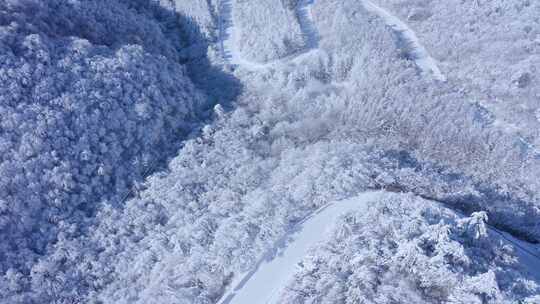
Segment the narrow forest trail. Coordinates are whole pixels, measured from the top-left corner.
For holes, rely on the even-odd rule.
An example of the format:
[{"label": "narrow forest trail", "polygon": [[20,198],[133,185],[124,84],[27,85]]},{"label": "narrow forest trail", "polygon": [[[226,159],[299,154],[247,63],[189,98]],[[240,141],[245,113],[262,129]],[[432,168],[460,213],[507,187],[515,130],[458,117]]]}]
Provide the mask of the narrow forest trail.
[{"label": "narrow forest trail", "polygon": [[[250,304],[255,303],[273,304],[278,302],[281,291],[285,288],[287,283],[292,279],[296,270],[296,266],[308,253],[311,248],[318,243],[326,240],[329,230],[340,216],[348,212],[361,210],[375,203],[385,195],[401,195],[382,190],[362,193],[358,196],[342,201],[329,203],[304,219],[285,235],[280,238],[260,259],[252,270],[236,277],[229,288],[218,303],[223,304]],[[517,239],[509,234],[488,225],[490,232],[494,235],[499,235],[501,241],[507,243],[513,247],[520,262],[527,267],[532,275],[540,282],[540,258],[536,253],[536,249],[533,245]],[[442,208],[449,208],[440,202],[430,201]]]}]

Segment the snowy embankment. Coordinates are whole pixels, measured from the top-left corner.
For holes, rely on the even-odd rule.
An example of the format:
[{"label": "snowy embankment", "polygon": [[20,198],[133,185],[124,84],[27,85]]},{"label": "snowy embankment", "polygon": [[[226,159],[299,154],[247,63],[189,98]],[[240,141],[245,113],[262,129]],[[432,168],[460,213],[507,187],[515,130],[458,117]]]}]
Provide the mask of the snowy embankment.
[{"label": "snowy embankment", "polygon": [[[277,303],[284,289],[294,276],[298,265],[308,254],[311,248],[318,243],[323,242],[328,238],[329,231],[334,225],[340,216],[352,211],[362,211],[386,196],[395,194],[382,191],[364,193],[357,197],[342,201],[328,204],[303,220],[287,235],[278,240],[275,244],[259,261],[254,269],[235,278],[230,289],[226,292],[218,303],[225,304]],[[489,226],[490,234],[499,240],[513,247],[520,263],[525,267],[536,280],[540,281],[540,258],[534,245],[518,240],[506,233]],[[435,205],[440,205],[442,209],[447,209],[438,202],[430,202]]]},{"label": "snowy embankment", "polygon": [[443,82],[447,80],[445,76],[438,67],[437,62],[428,52],[424,46],[423,46],[413,30],[405,23],[391,13],[368,0],[363,0],[362,2],[366,10],[375,14],[382,18],[386,24],[394,30],[406,43],[410,44],[409,46],[412,50],[412,58],[420,70],[431,75],[436,79]]}]

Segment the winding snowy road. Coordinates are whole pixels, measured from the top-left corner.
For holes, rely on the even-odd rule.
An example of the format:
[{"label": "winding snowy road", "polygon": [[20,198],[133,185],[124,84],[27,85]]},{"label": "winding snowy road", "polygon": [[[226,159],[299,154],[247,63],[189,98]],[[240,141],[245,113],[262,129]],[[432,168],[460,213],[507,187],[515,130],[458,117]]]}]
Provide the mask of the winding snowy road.
[{"label": "winding snowy road", "polygon": [[445,75],[440,70],[435,59],[430,55],[426,49],[420,42],[414,31],[405,23],[397,17],[381,7],[378,6],[371,1],[367,0],[362,1],[364,7],[370,12],[377,15],[382,18],[387,25],[397,32],[400,37],[406,42],[410,44],[410,48],[412,48],[412,58],[419,69],[428,74],[433,76],[437,80],[444,82],[447,80]]},{"label": "winding snowy road", "polygon": [[[343,201],[330,203],[312,214],[297,225],[289,234],[285,235],[279,240],[274,245],[259,261],[254,269],[242,275],[238,276],[232,284],[232,288],[227,291],[218,303],[223,304],[248,304],[259,303],[270,304],[277,303],[280,293],[295,273],[295,267],[307,254],[309,249],[318,243],[326,240],[328,231],[340,216],[348,212],[361,210],[376,202],[385,195],[395,195],[397,194],[384,191],[373,191],[364,193],[356,197]],[[490,227],[490,231],[494,232],[500,236],[501,240],[513,246],[521,263],[526,266],[535,278],[540,282],[540,259],[534,253],[538,250],[532,245],[519,240],[506,233]],[[432,202],[443,208],[447,208],[439,202]],[[284,248],[280,253],[279,248]]]},{"label": "winding snowy road", "polygon": [[[339,216],[350,211],[360,210],[375,202],[384,195],[389,195],[384,191],[375,191],[362,194],[354,198],[339,202],[330,203],[317,211],[298,224],[289,234],[285,235],[260,259],[255,268],[248,272],[236,276],[228,289],[218,303],[227,304],[276,303],[281,291],[294,274],[295,270],[295,265],[305,257],[309,249],[319,242],[325,241],[328,230]],[[262,69],[277,65],[294,60],[302,55],[319,49],[319,34],[316,30],[311,10],[315,0],[302,0],[297,7],[297,13],[302,30],[307,36],[307,51],[263,64],[248,61],[243,58],[237,50],[234,35],[235,28],[232,19],[232,0],[222,0],[221,5],[220,36],[221,50],[224,60],[232,65],[238,65],[248,69]],[[440,70],[436,61],[421,43],[415,33],[408,25],[392,14],[369,0],[362,0],[362,4],[368,12],[378,16],[391,28],[397,33],[399,37],[409,45],[411,58],[415,63],[420,71],[441,82],[446,82],[447,78]],[[501,240],[513,246],[521,263],[529,268],[530,272],[540,281],[540,261],[535,246],[516,239],[508,234],[490,226],[490,231],[499,235]],[[432,202],[440,205],[440,202]]]},{"label": "winding snowy road", "polygon": [[247,60],[242,56],[238,49],[238,42],[235,34],[238,30],[233,20],[234,0],[220,0],[218,28],[219,32],[219,47],[222,58],[228,65],[239,66],[249,70],[257,70],[264,69],[284,63],[293,60],[318,48],[318,34],[313,23],[311,11],[311,7],[315,0],[302,0],[297,4],[296,13],[300,27],[306,39],[306,48],[302,51],[297,52],[289,56],[268,62],[264,63],[260,63]]}]

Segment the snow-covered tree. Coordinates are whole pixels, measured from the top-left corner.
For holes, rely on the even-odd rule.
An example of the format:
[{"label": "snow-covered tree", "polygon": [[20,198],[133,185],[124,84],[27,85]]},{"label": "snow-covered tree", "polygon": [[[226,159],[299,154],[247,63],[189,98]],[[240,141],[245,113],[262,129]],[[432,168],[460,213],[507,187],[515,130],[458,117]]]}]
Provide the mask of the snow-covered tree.
[{"label": "snow-covered tree", "polygon": [[[189,79],[187,70],[180,63],[181,44],[168,36],[181,34],[180,17],[148,1],[53,1],[1,1],[0,6],[0,171],[0,197],[0,236],[3,240],[0,246],[0,275],[7,275],[16,287],[8,290],[20,291],[31,283],[20,275],[31,273],[33,286],[57,293],[57,282],[50,280],[50,286],[44,283],[56,269],[47,262],[41,262],[32,267],[36,259],[46,253],[50,245],[58,242],[57,234],[76,235],[85,229],[85,218],[91,218],[102,200],[109,199],[117,203],[126,195],[131,184],[175,152],[181,140],[199,120],[201,111],[207,106],[206,100]],[[63,231],[62,225],[78,225],[74,232]],[[3,289],[1,298],[12,303],[10,293]]]}]

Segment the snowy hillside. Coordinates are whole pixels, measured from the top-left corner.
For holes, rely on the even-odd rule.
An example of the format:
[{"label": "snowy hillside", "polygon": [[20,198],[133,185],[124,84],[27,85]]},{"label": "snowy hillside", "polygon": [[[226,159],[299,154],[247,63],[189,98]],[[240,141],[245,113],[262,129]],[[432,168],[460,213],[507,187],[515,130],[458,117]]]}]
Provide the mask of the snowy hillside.
[{"label": "snowy hillside", "polygon": [[201,304],[222,303],[540,303],[540,18],[540,4],[529,0],[464,1],[450,0],[47,0],[0,0],[0,264],[0,304],[82,303]]}]

